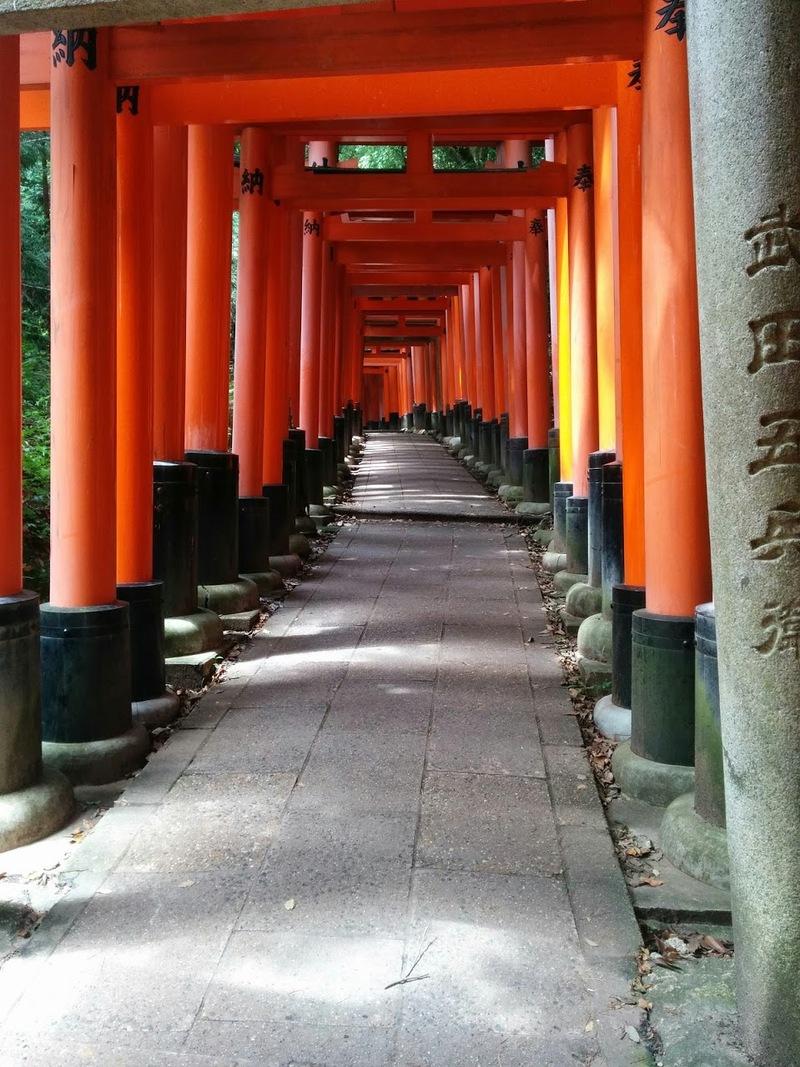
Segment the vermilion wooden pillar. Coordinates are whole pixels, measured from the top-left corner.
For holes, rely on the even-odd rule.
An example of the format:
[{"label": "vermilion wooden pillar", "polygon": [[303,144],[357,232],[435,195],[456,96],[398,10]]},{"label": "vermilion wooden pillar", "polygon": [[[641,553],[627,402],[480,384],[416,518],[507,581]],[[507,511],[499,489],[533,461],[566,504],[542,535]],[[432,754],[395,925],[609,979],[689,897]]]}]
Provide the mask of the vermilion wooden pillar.
[{"label": "vermilion wooden pillar", "polygon": [[454,401],[466,400],[466,384],[463,317],[462,312],[462,298],[459,294],[452,297],[448,314],[448,334],[452,348],[454,383]]},{"label": "vermilion wooden pillar", "polygon": [[547,228],[544,213],[529,210],[526,214],[527,230],[523,251],[525,259],[525,319],[527,398],[526,419],[528,448],[546,448],[548,444],[548,433],[550,422],[550,406],[547,351],[547,324],[548,312],[546,286],[548,259],[546,236]]},{"label": "vermilion wooden pillar", "polygon": [[617,144],[618,202],[626,207],[618,213],[619,243],[619,359],[616,384],[617,446],[618,458],[623,461],[624,481],[623,505],[625,582],[634,585],[645,585],[644,509],[644,480],[642,386],[642,210],[630,210],[630,205],[641,204],[641,143],[642,93],[630,85],[630,66],[620,62],[618,69]]},{"label": "vermilion wooden pillar", "polygon": [[233,157],[232,133],[226,127],[190,126],[188,135],[187,272],[186,332],[187,342],[186,393],[186,449],[224,451],[228,448],[229,395],[229,350],[231,298],[230,274],[232,217],[231,200]]},{"label": "vermilion wooden pillar", "polygon": [[127,94],[121,90],[117,107],[117,509],[117,579],[119,583],[139,583],[151,580],[153,572],[152,510],[153,502],[153,400],[154,378],[153,315],[153,259],[154,229],[150,223],[153,213],[153,130],[150,122],[147,91],[133,86]]},{"label": "vermilion wooden pillar", "polygon": [[60,775],[42,775],[39,601],[35,593],[23,589],[22,522],[20,272],[20,227],[19,112],[20,40],[15,36],[0,38],[0,259],[0,446],[2,453],[0,469],[0,623],[0,852],[26,844],[57,831],[70,816],[74,804],[69,783]]},{"label": "vermilion wooden pillar", "polygon": [[507,411],[506,398],[506,359],[503,314],[503,298],[502,294],[503,278],[500,267],[495,266],[490,271],[492,290],[492,337],[495,407],[497,416]]},{"label": "vermilion wooden pillar", "polygon": [[260,497],[265,479],[263,475],[264,405],[266,369],[266,326],[268,215],[268,201],[265,192],[269,163],[269,133],[263,128],[247,128],[242,132],[240,149],[239,244],[234,367],[233,450],[239,457],[239,492],[242,497]]},{"label": "vermilion wooden pillar", "polygon": [[489,267],[481,267],[476,278],[476,300],[479,368],[480,404],[483,411],[483,420],[488,421],[496,417],[494,389],[492,330],[492,287]]},{"label": "vermilion wooden pillar", "polygon": [[643,60],[642,170],[643,340],[646,582],[648,613],[692,617],[696,605],[711,598],[700,370],[686,42],[655,27],[661,20],[654,0],[645,4],[645,50]]},{"label": "vermilion wooden pillar", "polygon": [[569,249],[572,442],[573,454],[572,480],[574,495],[579,498],[588,496],[588,455],[597,449],[598,438],[597,391],[597,365],[595,295],[592,127],[587,123],[578,123],[567,128],[567,166],[570,184],[568,201],[569,219]]},{"label": "vermilion wooden pillar", "polygon": [[153,255],[153,339],[154,361],[153,437],[154,459],[178,462],[184,458],[186,354],[186,329],[187,133],[186,127],[156,126],[153,131],[153,170],[154,174],[153,227],[155,236]]},{"label": "vermilion wooden pillar", "polygon": [[291,275],[287,262],[290,242],[291,219],[287,211],[269,203],[268,240],[266,278],[267,319],[266,324],[266,360],[264,414],[264,438],[262,462],[264,484],[280,484],[283,480],[283,442],[288,433],[290,400],[288,390],[288,348],[289,342],[287,317],[285,313],[288,301]]},{"label": "vermilion wooden pillar", "polygon": [[149,743],[144,727],[132,727],[129,606],[116,600],[116,249],[115,94],[109,75],[109,30],[82,29],[57,31],[51,37],[51,414],[51,603],[42,606],[42,722],[45,759],[65,769],[72,781],[100,783],[118,779],[141,763]]},{"label": "vermilion wooden pillar", "polygon": [[286,256],[285,267],[289,275],[289,298],[287,306],[288,334],[287,375],[291,425],[296,428],[299,424],[300,398],[300,350],[302,282],[303,232],[303,215],[299,212],[291,212],[290,217],[289,234],[288,238],[289,244]]},{"label": "vermilion wooden pillar", "polygon": [[[573,471],[571,372],[571,333],[568,198],[559,198],[556,203],[555,214],[555,277],[557,294],[558,380],[557,410],[559,431],[561,480],[568,483],[572,481]],[[557,134],[554,150],[555,162],[567,164],[566,132]]]},{"label": "vermilion wooden pillar", "polygon": [[323,218],[320,213],[306,212],[303,216],[301,323],[300,342],[300,368],[299,425],[306,431],[306,443],[309,448],[317,448],[319,432],[321,304],[323,250],[322,229]]},{"label": "vermilion wooden pillar", "polygon": [[461,298],[466,374],[466,391],[469,402],[473,409],[479,407],[477,361],[477,344],[475,288],[474,282],[461,286]]},{"label": "vermilion wooden pillar", "polygon": [[64,32],[65,44],[54,48],[54,56],[64,53],[53,68],[51,79],[51,157],[52,179],[51,234],[51,370],[52,392],[51,425],[51,602],[65,608],[112,603],[116,597],[115,525],[116,437],[116,381],[115,128],[114,94],[107,73],[108,31],[85,30]]},{"label": "vermilion wooden pillar", "polygon": [[509,268],[511,279],[511,328],[509,332],[511,344],[509,425],[509,437],[514,438],[529,438],[527,406],[529,402],[527,368],[526,297],[526,272],[525,245],[521,242],[514,242],[511,248],[511,258]]},{"label": "vermilion wooden pillar", "polygon": [[13,596],[21,591],[23,582],[22,533],[22,502],[20,280],[19,100],[19,37],[0,38],[0,235],[0,292],[4,293],[0,308],[0,402],[2,409],[0,420],[0,499],[4,502],[0,512],[0,597]]},{"label": "vermilion wooden pillar", "polygon": [[617,439],[615,386],[619,332],[618,325],[619,295],[618,288],[618,266],[616,160],[617,141],[615,108],[605,106],[594,110],[593,123],[595,254],[598,435],[598,449],[606,451],[614,451]]},{"label": "vermilion wooden pillar", "polygon": [[325,437],[333,436],[335,347],[336,266],[333,260],[333,247],[326,241],[323,246],[320,322],[320,372],[318,434]]}]

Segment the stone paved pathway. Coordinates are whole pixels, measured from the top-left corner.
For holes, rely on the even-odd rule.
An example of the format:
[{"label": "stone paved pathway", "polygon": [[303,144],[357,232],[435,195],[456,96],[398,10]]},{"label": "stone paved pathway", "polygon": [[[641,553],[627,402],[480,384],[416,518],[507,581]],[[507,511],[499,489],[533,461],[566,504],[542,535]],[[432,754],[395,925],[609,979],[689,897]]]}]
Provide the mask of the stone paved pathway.
[{"label": "stone paved pathway", "polygon": [[438,444],[429,437],[382,433],[371,436],[370,446],[359,469],[359,477],[352,495],[351,512],[355,514],[373,514],[390,513],[409,516],[422,515],[486,518],[508,518],[508,513],[496,499],[483,490],[479,483]]},{"label": "stone paved pathway", "polygon": [[[608,1007],[610,994],[624,995],[638,934],[548,636],[536,583],[520,536],[499,525],[372,521],[347,524],[310,578],[297,588],[219,685],[212,689],[69,860],[74,889],[50,914],[23,952],[0,969],[1,1064],[240,1064],[321,1067],[553,1067],[626,1063],[635,1046],[619,1039],[627,1016]],[[482,491],[433,443],[378,437],[366,449],[364,484],[375,487],[380,469],[388,498],[447,493],[464,508]]]}]

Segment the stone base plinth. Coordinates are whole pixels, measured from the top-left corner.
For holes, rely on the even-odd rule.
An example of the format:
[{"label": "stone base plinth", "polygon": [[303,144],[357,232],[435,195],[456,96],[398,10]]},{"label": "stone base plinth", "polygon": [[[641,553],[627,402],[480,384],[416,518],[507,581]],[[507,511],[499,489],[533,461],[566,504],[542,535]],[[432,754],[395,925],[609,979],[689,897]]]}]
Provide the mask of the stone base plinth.
[{"label": "stone base plinth", "polygon": [[549,549],[544,554],[542,560],[543,569],[553,574],[555,574],[565,570],[567,563],[566,553]]},{"label": "stone base plinth", "polygon": [[302,567],[302,562],[299,556],[293,553],[275,556],[270,556],[270,566],[283,578],[292,578],[299,572]]},{"label": "stone base plinth", "polygon": [[171,657],[165,661],[165,671],[168,683],[177,690],[183,690],[188,689],[197,690],[210,681],[216,670],[219,657],[216,652],[211,651],[190,655]]},{"label": "stone base plinth", "polygon": [[67,823],[74,809],[74,799],[71,784],[64,775],[53,769],[45,769],[38,782],[25,788],[0,796],[0,852],[23,846],[42,839],[57,831]]},{"label": "stone base plinth", "polygon": [[599,699],[595,707],[593,715],[595,726],[602,735],[611,740],[622,742],[629,741],[631,734],[631,709],[615,704],[610,694]]},{"label": "stone base plinth", "polygon": [[728,856],[727,835],[725,829],[714,825],[697,814],[694,804],[694,793],[689,793],[674,800],[668,807],[661,825],[661,841],[664,854],[676,867],[695,878],[723,890],[730,890],[730,876]]},{"label": "stone base plinth", "polygon": [[661,763],[646,759],[633,753],[629,743],[623,743],[617,749],[612,758],[612,769],[617,783],[624,794],[657,807],[665,807],[678,797],[694,789],[694,768],[690,766]]},{"label": "stone base plinth", "polygon": [[[308,539],[305,534],[297,532],[289,535],[289,545],[290,551],[304,561],[311,556],[311,546]],[[316,526],[313,531],[316,532]]]},{"label": "stone base plinth", "polygon": [[150,738],[144,726],[136,724],[127,732],[113,738],[83,742],[43,742],[42,749],[43,760],[47,767],[59,771],[74,785],[100,785],[119,780],[141,767],[150,749]]},{"label": "stone base plinth", "polygon": [[226,615],[255,610],[259,607],[259,593],[257,584],[240,576],[237,580],[219,584],[198,586],[198,601],[201,607],[211,610],[220,615]]},{"label": "stone base plinth", "polygon": [[602,589],[598,586],[594,586],[586,582],[575,583],[569,590],[567,596],[566,606],[570,613],[585,619],[598,615],[602,609]]},{"label": "stone base plinth", "polygon": [[217,614],[209,610],[201,609],[191,614],[166,618],[164,623],[165,641],[165,654],[167,659],[179,656],[193,655],[213,651],[220,648],[223,640],[223,629]]},{"label": "stone base plinth", "polygon": [[[587,575],[571,572],[564,569],[559,571],[554,578],[554,586],[557,592],[565,596],[569,593],[573,586],[580,583],[585,584],[587,581]],[[583,616],[580,616],[580,620],[583,621]]]},{"label": "stone base plinth", "polygon": [[274,569],[261,572],[247,573],[243,573],[241,577],[253,582],[257,586],[260,597],[269,597],[272,593],[283,590],[283,582],[280,573]]},{"label": "stone base plinth", "polygon": [[133,722],[149,727],[165,726],[174,721],[177,717],[180,710],[180,700],[176,694],[165,690],[162,695],[147,699],[133,702],[131,706]]},{"label": "stone base plinth", "polygon": [[498,490],[498,497],[503,500],[508,504],[518,504],[522,502],[522,498],[523,490],[521,486],[506,483],[501,485]]}]

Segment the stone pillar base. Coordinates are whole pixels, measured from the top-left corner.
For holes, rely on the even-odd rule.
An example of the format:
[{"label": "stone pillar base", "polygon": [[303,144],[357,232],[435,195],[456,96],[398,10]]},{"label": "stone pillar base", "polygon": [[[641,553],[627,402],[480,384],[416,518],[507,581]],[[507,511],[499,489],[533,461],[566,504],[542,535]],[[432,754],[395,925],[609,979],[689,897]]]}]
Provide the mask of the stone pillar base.
[{"label": "stone pillar base", "polygon": [[57,831],[66,824],[74,809],[74,800],[72,788],[67,778],[57,770],[45,768],[39,781],[27,787],[0,796],[0,852],[19,847],[42,839]]},{"label": "stone pillar base", "polygon": [[696,813],[694,792],[677,797],[668,807],[660,828],[661,846],[665,856],[678,868],[693,877],[723,890],[730,890],[730,876],[728,856],[727,835],[725,829],[707,821]]},{"label": "stone pillar base", "polygon": [[563,569],[554,577],[554,584],[556,591],[566,596],[574,585],[587,583],[587,575],[573,572]]},{"label": "stone pillar base", "polygon": [[[316,527],[313,521],[309,515],[304,514],[297,516],[294,520],[294,533],[306,536],[314,536],[316,532]],[[292,535],[290,533],[290,541]]]},{"label": "stone pillar base", "polygon": [[223,642],[223,629],[218,615],[212,611],[202,609],[187,615],[169,617],[164,620],[165,646],[165,655],[167,659],[179,656],[194,655],[219,649]]},{"label": "stone pillar base", "polygon": [[270,564],[274,571],[282,578],[292,578],[299,572],[302,567],[302,562],[299,556],[294,553],[284,553],[286,554],[270,556]]},{"label": "stone pillar base", "polygon": [[258,587],[259,597],[267,597],[272,593],[278,591],[283,591],[283,582],[280,573],[274,569],[265,570],[265,571],[242,573],[241,577],[252,582]]},{"label": "stone pillar base", "polygon": [[596,704],[593,715],[594,724],[600,733],[608,739],[619,742],[629,741],[631,733],[631,710],[614,703],[613,698],[610,694],[602,697]]},{"label": "stone pillar base", "polygon": [[111,738],[85,742],[43,742],[42,753],[46,766],[60,772],[73,784],[100,785],[119,780],[141,767],[150,749],[149,735],[143,725],[137,724],[123,734]]},{"label": "stone pillar base", "polygon": [[134,724],[140,724],[149,727],[156,727],[168,725],[176,719],[180,710],[180,700],[175,693],[165,690],[163,694],[152,698],[132,702],[132,717]]},{"label": "stone pillar base", "polygon": [[509,483],[500,485],[498,489],[498,497],[509,505],[515,505],[522,502],[522,497],[523,491],[521,486]]},{"label": "stone pillar base", "polygon": [[619,745],[612,758],[612,769],[617,783],[623,793],[632,798],[640,800],[657,807],[665,807],[678,797],[694,789],[694,767],[674,764],[661,763],[638,756],[632,751],[629,742]]},{"label": "stone pillar base", "polygon": [[567,563],[566,553],[561,551],[549,550],[542,556],[542,565],[545,570],[551,573],[555,574],[565,570]]},{"label": "stone pillar base", "polygon": [[[304,533],[299,531],[290,535],[289,540],[289,547],[292,554],[296,555],[303,561],[307,559],[311,556],[311,547],[308,539]],[[317,528],[311,523],[315,533]]]},{"label": "stone pillar base", "polygon": [[[566,606],[570,613],[585,620],[602,612],[602,587],[592,585],[587,582],[581,582],[573,585],[568,591]],[[610,619],[608,623],[609,631],[609,644],[608,653],[610,659]]]},{"label": "stone pillar base", "polygon": [[211,585],[198,585],[198,601],[200,606],[210,610],[219,615],[228,615],[258,609],[259,605],[259,594],[257,584],[239,575],[235,580],[228,582]]}]

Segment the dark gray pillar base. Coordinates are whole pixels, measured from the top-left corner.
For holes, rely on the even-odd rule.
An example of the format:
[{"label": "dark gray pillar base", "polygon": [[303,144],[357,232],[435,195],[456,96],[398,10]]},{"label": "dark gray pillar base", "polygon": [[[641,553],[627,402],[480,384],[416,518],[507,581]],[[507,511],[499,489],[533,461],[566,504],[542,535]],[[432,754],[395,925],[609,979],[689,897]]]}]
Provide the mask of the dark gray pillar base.
[{"label": "dark gray pillar base", "polygon": [[632,751],[629,742],[619,745],[612,758],[612,768],[616,782],[624,794],[657,807],[665,807],[678,797],[694,789],[694,768],[690,766],[663,763],[639,757]]},{"label": "dark gray pillar base", "polygon": [[165,644],[165,658],[168,659],[211,652],[219,650],[223,643],[223,629],[218,615],[214,612],[204,609],[200,609],[188,615],[167,617],[164,622]]},{"label": "dark gray pillar base", "polygon": [[188,615],[196,611],[198,511],[198,475],[196,464],[181,462],[156,461],[153,465],[154,487],[153,510],[153,577],[164,585],[164,614],[173,616]]},{"label": "dark gray pillar base", "polygon": [[645,587],[619,583],[613,585],[611,593],[612,631],[612,694],[614,702],[618,707],[631,708],[631,633],[633,612],[645,608]]},{"label": "dark gray pillar base", "polygon": [[550,511],[549,452],[544,448],[526,448],[522,454],[522,483],[525,501],[548,505]]},{"label": "dark gray pillar base", "polygon": [[315,536],[316,531],[316,527],[313,521],[309,515],[303,515],[295,518],[293,526],[295,527],[290,533],[289,537],[290,545],[292,536],[298,535]]},{"label": "dark gray pillar base", "polygon": [[[289,540],[289,546],[292,553],[296,555],[303,561],[307,560],[311,555],[311,545],[304,533],[297,532],[290,535]],[[315,526],[313,531],[317,532]]]},{"label": "dark gray pillar base", "polygon": [[174,695],[166,691],[165,660],[165,638],[162,582],[123,583],[117,587],[118,598],[129,606],[132,677],[132,720],[149,725],[163,725],[177,717],[180,703]]},{"label": "dark gray pillar base", "polygon": [[308,505],[321,505],[323,501],[324,467],[324,456],[320,449],[307,448],[304,453],[307,484]]},{"label": "dark gray pillar base", "polygon": [[241,578],[252,582],[257,586],[260,599],[261,598],[269,597],[273,593],[279,591],[283,591],[283,582],[280,573],[274,569],[268,569],[264,571],[246,573],[242,573]]},{"label": "dark gray pillar base", "polygon": [[228,452],[205,450],[191,450],[186,453],[186,460],[197,465],[198,487],[197,581],[199,586],[225,584],[235,580],[239,565],[239,545],[238,456]]},{"label": "dark gray pillar base", "polygon": [[568,570],[573,573],[586,575],[588,580],[589,553],[588,536],[588,516],[589,502],[587,497],[569,496],[565,503],[565,527],[567,562]]},{"label": "dark gray pillar base", "polygon": [[177,695],[165,690],[163,694],[153,698],[132,702],[132,717],[134,724],[141,724],[147,727],[165,726],[174,721],[180,710],[180,701]]},{"label": "dark gray pillar base", "polygon": [[299,556],[293,553],[288,552],[280,555],[270,556],[270,563],[275,572],[284,579],[293,577],[299,572],[302,567],[302,562]]},{"label": "dark gray pillar base", "polygon": [[212,611],[221,616],[255,610],[259,608],[259,593],[257,584],[239,575],[235,581],[210,585],[198,585],[198,601],[200,606]]},{"label": "dark gray pillar base", "polygon": [[64,773],[74,783],[100,784],[115,780],[141,765],[149,748],[149,739],[143,726],[132,727],[130,631],[128,604],[118,601],[110,604],[67,608],[46,604],[41,607],[42,720],[43,752],[48,762]]},{"label": "dark gray pillar base", "polygon": [[695,643],[695,625],[693,617],[662,616],[644,609],[633,612],[631,636],[632,674],[631,702],[632,714],[632,749],[639,757],[668,765],[677,764],[688,767],[694,765]]},{"label": "dark gray pillar base", "polygon": [[510,484],[521,486],[523,485],[523,477],[524,455],[528,442],[526,437],[509,437],[507,443],[508,467],[508,479]]},{"label": "dark gray pillar base", "polygon": [[122,779],[142,766],[150,749],[149,735],[143,725],[136,724],[123,734],[106,739],[84,742],[43,742],[42,755],[46,766],[60,772],[74,785],[100,785]]},{"label": "dark gray pillar base", "polygon": [[573,494],[573,484],[568,482],[557,482],[553,488],[553,520],[554,538],[551,547],[555,552],[566,553],[566,502]]},{"label": "dark gray pillar base", "polygon": [[724,890],[730,890],[730,876],[726,830],[705,820],[696,812],[694,792],[675,798],[666,811],[660,827],[661,846],[665,856],[678,868],[696,879]]},{"label": "dark gray pillar base", "polygon": [[72,815],[75,804],[71,785],[63,774],[53,769],[44,769],[35,783],[0,796],[0,852],[23,846],[46,837],[62,828]]},{"label": "dark gray pillar base", "polygon": [[600,698],[595,707],[593,715],[595,726],[602,735],[612,740],[620,742],[629,741],[631,732],[631,713],[630,708],[622,707],[614,703],[613,696],[609,694]]}]

